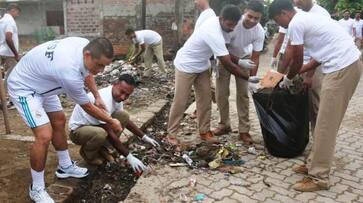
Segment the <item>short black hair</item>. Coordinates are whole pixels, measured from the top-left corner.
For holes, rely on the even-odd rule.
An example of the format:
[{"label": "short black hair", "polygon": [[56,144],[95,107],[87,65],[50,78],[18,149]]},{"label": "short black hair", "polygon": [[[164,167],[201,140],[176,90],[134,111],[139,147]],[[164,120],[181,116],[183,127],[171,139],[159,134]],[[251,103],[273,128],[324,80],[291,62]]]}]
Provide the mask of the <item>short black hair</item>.
[{"label": "short black hair", "polygon": [[231,4],[228,4],[224,6],[221,11],[221,15],[225,20],[229,20],[234,22],[238,22],[240,19],[242,14],[240,8],[236,6]]},{"label": "short black hair", "polygon": [[113,46],[112,44],[107,38],[103,37],[99,37],[95,39],[94,39],[87,44],[86,47],[84,47],[83,51],[87,51],[86,50],[90,51],[92,57],[97,59],[101,57],[103,55],[112,60],[114,52],[113,51]]},{"label": "short black hair", "polygon": [[13,9],[18,9],[16,10],[21,11],[20,7],[16,4],[12,4],[14,3],[10,4],[7,6],[7,11],[9,11]]},{"label": "short black hair", "polygon": [[262,3],[258,0],[250,0],[248,4],[247,5],[247,9],[254,10],[252,11],[258,12],[262,14],[264,13],[264,7],[263,3]]},{"label": "short black hair", "polygon": [[125,32],[126,35],[129,35],[135,32],[135,30],[131,28],[128,28]]},{"label": "short black hair", "polygon": [[343,13],[347,12],[350,13],[350,10],[349,9],[345,9],[343,12]]},{"label": "short black hair", "polygon": [[134,86],[135,88],[137,85],[135,78],[130,74],[128,74],[124,73],[126,74],[121,74],[118,79],[115,83],[115,84],[118,83],[122,82],[123,81],[130,85]]},{"label": "short black hair", "polygon": [[290,0],[274,0],[271,4],[269,8],[269,18],[272,19],[276,16],[280,14],[282,10],[293,11],[294,11],[294,9],[293,5]]}]

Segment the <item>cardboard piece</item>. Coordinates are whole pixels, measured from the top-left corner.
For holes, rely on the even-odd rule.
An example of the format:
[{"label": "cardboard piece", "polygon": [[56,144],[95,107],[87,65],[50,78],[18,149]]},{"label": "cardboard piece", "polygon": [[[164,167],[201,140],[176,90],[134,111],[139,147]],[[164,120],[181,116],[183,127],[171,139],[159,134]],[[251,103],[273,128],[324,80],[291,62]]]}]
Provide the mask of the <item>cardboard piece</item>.
[{"label": "cardboard piece", "polygon": [[261,88],[274,88],[284,76],[284,74],[282,74],[274,70],[270,69],[265,75],[261,81],[260,80],[260,84]]}]

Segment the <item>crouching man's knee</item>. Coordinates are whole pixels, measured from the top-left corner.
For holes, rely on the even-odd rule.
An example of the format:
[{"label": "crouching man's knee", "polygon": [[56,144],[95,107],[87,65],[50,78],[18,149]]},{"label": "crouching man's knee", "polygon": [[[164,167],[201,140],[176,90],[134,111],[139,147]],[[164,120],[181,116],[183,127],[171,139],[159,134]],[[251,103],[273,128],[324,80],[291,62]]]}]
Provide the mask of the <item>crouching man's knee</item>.
[{"label": "crouching man's knee", "polygon": [[115,118],[120,121],[121,124],[124,129],[125,129],[129,122],[130,118],[129,114],[125,111],[117,111],[119,112],[114,112],[112,115],[113,118]]}]

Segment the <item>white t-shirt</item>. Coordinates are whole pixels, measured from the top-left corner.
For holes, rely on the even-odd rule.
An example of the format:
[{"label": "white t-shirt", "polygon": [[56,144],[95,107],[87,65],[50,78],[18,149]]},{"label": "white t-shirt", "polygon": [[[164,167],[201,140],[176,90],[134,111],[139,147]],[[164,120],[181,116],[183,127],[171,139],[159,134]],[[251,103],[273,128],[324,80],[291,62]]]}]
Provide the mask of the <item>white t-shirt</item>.
[{"label": "white t-shirt", "polygon": [[225,40],[227,45],[228,43],[228,49],[230,53],[240,58],[242,58],[246,56],[251,54],[250,44],[251,46],[252,44],[252,51],[260,52],[263,48],[264,36],[264,29],[259,23],[255,26],[249,29],[246,29],[243,25],[243,21],[244,17],[242,16],[241,20],[238,23],[234,29],[233,32],[227,33],[223,32],[225,33]]},{"label": "white t-shirt", "polygon": [[209,19],[204,23],[196,30],[193,33],[188,39],[183,46],[177,53],[174,63],[175,67],[180,71],[188,73],[200,73],[206,71],[209,67],[209,60],[212,55],[217,56],[215,57],[230,55],[225,45],[225,40],[222,33],[222,29],[218,17],[214,17]]},{"label": "white t-shirt", "polygon": [[319,14],[325,16],[329,18],[331,18],[330,14],[329,13],[326,9],[315,3],[312,8],[308,11],[308,13],[312,13]]},{"label": "white t-shirt", "polygon": [[[74,130],[84,125],[98,125],[106,123],[93,117],[83,110],[81,106],[77,104],[74,109],[70,118],[69,123],[68,125],[70,130]],[[123,102],[117,102],[113,99],[112,92],[112,85],[109,86],[101,89],[99,91],[100,96],[104,102],[105,105],[107,109],[107,114],[110,115],[115,112],[123,110]],[[91,103],[94,103],[95,101],[93,94],[89,93],[88,92],[88,96]]]},{"label": "white t-shirt", "polygon": [[199,28],[206,20],[212,17],[216,17],[216,15],[213,9],[209,8],[201,12],[195,24],[195,29]]},{"label": "white t-shirt", "polygon": [[283,53],[284,55],[286,47],[288,43],[288,38],[286,32],[287,34],[287,29],[283,28],[284,27],[279,26],[279,33],[281,33],[285,34],[285,36],[282,44],[279,51],[282,55]]},{"label": "white t-shirt", "polygon": [[161,37],[157,32],[150,30],[140,30],[135,32],[136,36],[136,40],[141,46],[141,44],[152,45],[160,42],[162,38]]},{"label": "white t-shirt", "polygon": [[308,50],[310,56],[323,65],[322,69],[323,73],[329,73],[343,69],[359,59],[360,55],[360,51],[356,47],[353,40],[345,30],[340,26],[338,22],[329,18],[321,18],[321,15],[314,14],[303,12],[297,12],[289,24],[289,38],[291,41],[291,45],[304,45],[304,48]]},{"label": "white t-shirt", "polygon": [[346,20],[343,18],[338,21],[341,26],[345,29],[348,34],[349,32],[349,35],[353,37],[353,28],[354,20],[350,18],[347,20]]},{"label": "white t-shirt", "polygon": [[14,54],[11,50],[7,44],[6,39],[6,34],[7,32],[11,32],[12,34],[12,38],[15,48],[18,52],[19,48],[19,46],[18,31],[16,23],[14,19],[10,14],[6,13],[0,20],[0,56],[14,56]]},{"label": "white t-shirt", "polygon": [[86,38],[70,37],[60,40],[50,41],[37,46],[28,52],[17,64],[12,71],[8,78],[8,84],[9,94],[16,98],[19,96],[28,96],[33,94],[37,94],[43,96],[57,95],[62,93],[66,93],[78,104],[85,104],[89,102],[89,99],[84,89],[84,80],[89,74],[88,70],[85,67],[83,59],[83,49],[89,42]]},{"label": "white t-shirt", "polygon": [[362,31],[363,25],[363,21],[361,18],[358,22],[355,18],[354,21],[353,27],[354,27],[356,31],[356,36],[354,37],[361,38],[362,38]]}]

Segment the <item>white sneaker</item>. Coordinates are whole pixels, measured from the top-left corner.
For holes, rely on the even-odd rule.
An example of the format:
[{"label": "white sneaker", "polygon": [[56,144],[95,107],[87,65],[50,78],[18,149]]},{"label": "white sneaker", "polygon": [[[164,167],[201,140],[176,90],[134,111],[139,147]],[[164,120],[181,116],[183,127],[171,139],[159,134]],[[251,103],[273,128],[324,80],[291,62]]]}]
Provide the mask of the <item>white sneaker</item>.
[{"label": "white sneaker", "polygon": [[43,189],[33,188],[31,184],[29,187],[29,195],[32,201],[36,202],[37,203],[54,203],[54,201],[49,195],[46,191],[47,190]]},{"label": "white sneaker", "polygon": [[57,171],[55,173],[58,178],[67,178],[72,177],[77,178],[81,178],[85,177],[89,175],[89,172],[87,168],[85,168],[77,166],[75,161],[72,161],[72,165],[66,168],[63,168],[59,166],[58,167]]}]

